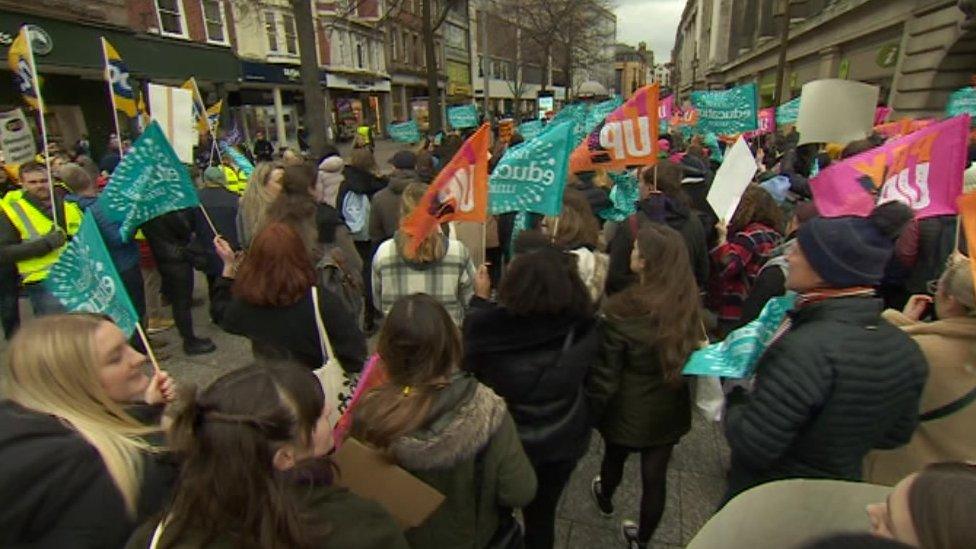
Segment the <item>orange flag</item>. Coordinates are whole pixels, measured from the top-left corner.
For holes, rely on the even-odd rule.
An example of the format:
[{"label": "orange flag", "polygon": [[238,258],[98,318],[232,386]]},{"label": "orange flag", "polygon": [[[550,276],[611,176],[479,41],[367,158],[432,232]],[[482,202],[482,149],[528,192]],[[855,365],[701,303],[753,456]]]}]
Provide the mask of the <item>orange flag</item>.
[{"label": "orange flag", "polygon": [[[958,215],[961,220],[965,233],[967,249],[967,254],[970,259],[970,266],[975,281],[976,279],[976,192],[959,196],[957,203],[959,211]],[[957,241],[953,253],[957,253],[958,249],[958,232],[957,234]]]},{"label": "orange flag", "polygon": [[452,159],[441,171],[438,176],[429,186],[427,191],[421,201],[409,216],[405,217],[401,223],[401,230],[411,238],[407,251],[414,252],[424,240],[434,232],[440,223],[451,221],[460,221],[485,222],[487,218],[488,174],[488,153],[490,138],[490,125],[484,123],[472,136],[468,138]]},{"label": "orange flag", "polygon": [[570,171],[574,173],[601,169],[613,171],[624,169],[629,166],[643,166],[652,165],[657,162],[658,144],[658,83],[638,89],[630,99],[607,116],[605,120],[574,150],[570,158]]}]

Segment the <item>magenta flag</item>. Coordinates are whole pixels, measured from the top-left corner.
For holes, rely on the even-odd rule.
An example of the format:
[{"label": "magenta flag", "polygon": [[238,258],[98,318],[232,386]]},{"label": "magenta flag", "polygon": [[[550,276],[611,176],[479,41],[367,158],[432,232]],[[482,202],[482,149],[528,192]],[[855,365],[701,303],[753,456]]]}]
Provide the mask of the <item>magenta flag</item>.
[{"label": "magenta flag", "polygon": [[659,120],[670,120],[674,111],[674,104],[675,98],[673,94],[660,100],[658,107],[658,116]]},{"label": "magenta flag", "polygon": [[884,145],[837,163],[832,164],[811,181],[811,188],[818,211],[825,217],[856,216],[867,217],[877,203],[900,199],[913,209],[917,218],[957,214],[956,198],[962,193],[963,174],[967,159],[969,115],[961,115],[927,127],[903,137],[891,140]]},{"label": "magenta flag", "polygon": [[891,113],[893,109],[889,107],[883,106],[876,107],[874,123],[875,126],[883,124],[886,122],[888,117]]},{"label": "magenta flag", "polygon": [[753,131],[746,132],[742,135],[747,139],[749,139],[771,133],[776,129],[776,107],[770,107],[759,111],[758,116],[758,129]]}]

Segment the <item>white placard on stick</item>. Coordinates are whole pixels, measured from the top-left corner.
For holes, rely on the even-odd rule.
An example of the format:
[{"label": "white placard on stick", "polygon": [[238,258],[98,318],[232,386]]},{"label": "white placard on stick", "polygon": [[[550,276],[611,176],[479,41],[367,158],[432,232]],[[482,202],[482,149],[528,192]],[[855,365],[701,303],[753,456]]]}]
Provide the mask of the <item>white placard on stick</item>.
[{"label": "white placard on stick", "polygon": [[872,132],[879,93],[879,87],[855,81],[835,79],[827,79],[806,83],[802,89],[800,107],[796,127],[800,135],[798,144],[815,143],[845,143],[866,138]]},{"label": "white placard on stick", "polygon": [[193,161],[193,148],[199,139],[193,116],[193,96],[191,91],[173,87],[159,85],[150,83],[148,89],[150,116],[158,122],[181,162],[189,164]]},{"label": "white placard on stick", "polygon": [[746,188],[753,178],[758,169],[755,159],[745,140],[740,136],[734,145],[726,151],[724,159],[715,177],[707,196],[707,201],[717,216],[727,222],[731,219]]},{"label": "white placard on stick", "polygon": [[0,113],[0,148],[3,152],[5,163],[13,165],[18,165],[33,160],[37,152],[34,138],[22,109],[18,108],[11,111]]}]

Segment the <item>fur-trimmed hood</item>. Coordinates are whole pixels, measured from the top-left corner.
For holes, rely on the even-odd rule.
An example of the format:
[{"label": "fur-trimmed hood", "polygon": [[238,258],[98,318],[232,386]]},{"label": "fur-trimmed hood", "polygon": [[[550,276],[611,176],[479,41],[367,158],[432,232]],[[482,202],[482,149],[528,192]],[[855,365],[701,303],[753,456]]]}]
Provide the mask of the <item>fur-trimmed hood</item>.
[{"label": "fur-trimmed hood", "polygon": [[458,374],[449,386],[440,393],[432,405],[430,413],[431,419],[424,428],[397,439],[390,448],[399,463],[407,469],[416,470],[426,470],[447,468],[475,456],[488,442],[501,425],[507,411],[504,400],[487,387],[479,383],[470,375]]}]

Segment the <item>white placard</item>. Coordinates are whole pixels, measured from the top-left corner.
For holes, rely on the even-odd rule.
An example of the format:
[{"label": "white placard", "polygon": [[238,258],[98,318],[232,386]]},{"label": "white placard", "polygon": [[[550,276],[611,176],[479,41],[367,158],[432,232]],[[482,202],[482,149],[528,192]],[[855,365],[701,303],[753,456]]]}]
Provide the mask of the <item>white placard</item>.
[{"label": "white placard", "polygon": [[7,164],[18,165],[33,160],[37,152],[35,141],[22,109],[18,108],[11,111],[0,113],[0,147],[4,155],[4,160]]},{"label": "white placard", "polygon": [[810,82],[803,86],[799,111],[796,127],[800,135],[798,144],[815,143],[839,143],[845,145],[849,142],[866,138],[873,130],[875,112],[879,95],[879,87],[854,81],[835,79],[827,79]]},{"label": "white placard", "polygon": [[753,178],[758,169],[755,159],[745,140],[740,136],[734,145],[726,151],[724,159],[715,177],[707,196],[707,201],[717,216],[726,222],[730,221],[746,188]]},{"label": "white placard", "polygon": [[158,122],[181,162],[189,164],[193,162],[193,147],[197,144],[199,137],[193,116],[193,95],[191,91],[179,88],[159,85],[150,83],[148,89],[150,116]]}]

